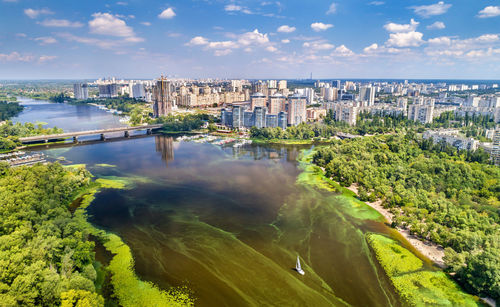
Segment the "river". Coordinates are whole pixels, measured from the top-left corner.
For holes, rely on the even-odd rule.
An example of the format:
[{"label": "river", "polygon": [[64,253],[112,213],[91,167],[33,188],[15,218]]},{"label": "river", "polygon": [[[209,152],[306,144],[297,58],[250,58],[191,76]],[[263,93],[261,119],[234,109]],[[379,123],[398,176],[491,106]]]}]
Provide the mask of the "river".
[{"label": "river", "polygon": [[[384,233],[399,240],[392,230],[383,223],[380,215],[368,206],[356,207],[330,192],[321,191],[300,180],[303,170],[296,159],[305,147],[247,145],[241,148],[223,147],[211,144],[180,141],[164,136],[151,136],[115,142],[100,142],[76,146],[53,146],[42,150],[52,160],[60,159],[66,164],[84,164],[97,177],[126,179],[132,187],[126,190],[103,190],[88,209],[90,221],[98,227],[118,234],[133,252],[137,275],[165,289],[174,286],[186,286],[191,290],[198,306],[322,306],[341,305],[368,306],[400,306],[401,302],[366,242],[366,232]],[[17,121],[37,120],[63,128],[68,131],[104,128],[120,124],[117,117],[90,106],[33,103],[21,114]],[[306,275],[302,276],[293,270],[298,254]]]}]

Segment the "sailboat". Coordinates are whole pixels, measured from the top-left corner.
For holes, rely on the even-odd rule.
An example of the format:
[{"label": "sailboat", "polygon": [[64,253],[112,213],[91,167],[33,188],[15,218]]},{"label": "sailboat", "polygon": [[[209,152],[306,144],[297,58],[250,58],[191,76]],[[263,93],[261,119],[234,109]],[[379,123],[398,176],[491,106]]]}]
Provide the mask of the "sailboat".
[{"label": "sailboat", "polygon": [[297,256],[297,260],[295,270],[296,268],[296,270],[299,274],[303,275],[306,273],[302,270],[301,266],[299,256]]}]

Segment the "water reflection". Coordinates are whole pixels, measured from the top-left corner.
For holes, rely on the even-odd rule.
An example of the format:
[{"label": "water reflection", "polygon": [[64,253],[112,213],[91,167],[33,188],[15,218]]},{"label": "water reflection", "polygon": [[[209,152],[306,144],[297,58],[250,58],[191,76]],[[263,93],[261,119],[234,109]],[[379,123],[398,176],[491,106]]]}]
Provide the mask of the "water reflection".
[{"label": "water reflection", "polygon": [[174,141],[173,137],[163,136],[155,136],[155,138],[156,152],[161,154],[162,159],[168,167],[169,162],[174,160]]}]

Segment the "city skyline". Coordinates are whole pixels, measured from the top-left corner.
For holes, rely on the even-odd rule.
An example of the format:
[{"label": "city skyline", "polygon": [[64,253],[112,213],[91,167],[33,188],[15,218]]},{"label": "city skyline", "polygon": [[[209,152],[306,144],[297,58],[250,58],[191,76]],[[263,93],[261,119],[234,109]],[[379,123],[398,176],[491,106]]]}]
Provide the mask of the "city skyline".
[{"label": "city skyline", "polygon": [[140,1],[87,1],[83,3],[66,3],[61,1],[1,0],[0,79],[48,79],[95,78],[114,75],[126,78],[154,78],[164,73],[174,77],[204,78],[208,77],[262,79],[274,78],[283,79],[308,78],[310,74],[319,79],[339,78],[382,79],[497,79],[500,74],[500,39],[498,30],[500,26],[500,7],[496,1],[408,1],[403,4],[399,1],[317,1],[310,3],[295,1],[188,1],[176,2],[150,1],[146,4]]}]

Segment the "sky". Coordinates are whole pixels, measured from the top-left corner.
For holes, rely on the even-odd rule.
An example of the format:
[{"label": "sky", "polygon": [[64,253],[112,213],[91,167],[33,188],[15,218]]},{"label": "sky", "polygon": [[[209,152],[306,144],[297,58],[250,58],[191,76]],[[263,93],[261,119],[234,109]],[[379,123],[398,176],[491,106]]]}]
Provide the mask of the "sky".
[{"label": "sky", "polygon": [[115,76],[121,78],[155,78],[160,76],[196,78],[223,78],[276,79],[309,78],[311,73],[314,79],[348,78],[455,79],[500,79],[500,0],[359,0],[311,1],[187,0],[171,1],[121,0],[117,1],[97,0],[0,0],[0,79],[83,79]]}]

